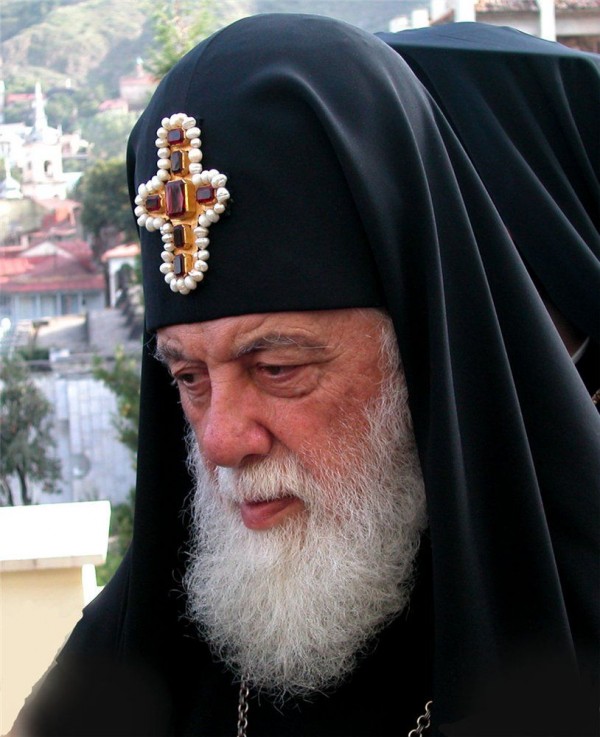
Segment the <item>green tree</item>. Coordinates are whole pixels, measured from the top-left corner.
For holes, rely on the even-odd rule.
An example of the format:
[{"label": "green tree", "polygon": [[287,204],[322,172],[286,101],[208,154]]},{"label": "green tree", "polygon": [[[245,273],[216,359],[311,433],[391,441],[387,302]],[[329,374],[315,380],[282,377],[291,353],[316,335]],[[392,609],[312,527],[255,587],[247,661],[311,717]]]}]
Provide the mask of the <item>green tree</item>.
[{"label": "green tree", "polygon": [[138,443],[139,406],[140,398],[140,366],[137,357],[126,354],[122,346],[117,346],[112,367],[107,367],[106,363],[96,355],[93,360],[93,376],[102,382],[116,395],[118,415],[113,420],[118,433],[119,440],[131,451],[134,468],[136,462]]},{"label": "green tree", "polygon": [[115,158],[104,161],[99,161],[87,169],[76,186],[74,196],[82,205],[81,221],[84,228],[91,237],[92,248],[96,257],[100,257],[105,250],[115,245],[120,238],[135,240],[137,236],[127,185],[125,160]]},{"label": "green tree", "polygon": [[29,126],[33,125],[34,119],[34,115],[33,108],[30,102],[12,103],[10,106],[5,108],[4,115],[4,122],[7,124],[23,123]]},{"label": "green tree", "polygon": [[99,586],[106,585],[117,569],[130,544],[133,531],[134,501],[134,490],[130,490],[128,501],[111,507],[111,514],[107,557],[104,564],[96,567],[96,579]]},{"label": "green tree", "polygon": [[50,493],[59,491],[56,484],[60,477],[60,461],[51,455],[55,444],[52,433],[52,406],[35,384],[25,363],[20,360],[4,357],[0,364],[0,505],[14,505],[20,502],[25,505],[33,504],[33,482],[41,483],[44,491]]},{"label": "green tree", "polygon": [[56,88],[47,92],[47,99],[45,107],[49,125],[53,127],[61,127],[63,133],[72,133],[77,129],[78,123],[78,111],[75,93],[72,89],[62,88]]},{"label": "green tree", "polygon": [[39,0],[36,2],[29,2],[25,3],[19,0],[7,0],[0,5],[0,19],[3,29],[3,39],[7,40],[24,28],[42,22],[49,12],[55,7],[60,4],[59,0]]},{"label": "green tree", "polygon": [[[137,458],[140,388],[140,368],[138,360],[127,355],[121,346],[116,348],[114,364],[110,367],[97,355],[93,360],[93,376],[102,382],[116,395],[118,414],[114,421],[120,440],[131,452],[134,468]],[[112,509],[108,552],[105,564],[96,569],[98,585],[105,585],[115,572],[127,549],[132,536],[135,499],[135,491],[130,490],[128,502],[116,505]]]},{"label": "green tree", "polygon": [[154,34],[154,45],[150,52],[149,58],[144,60],[146,68],[158,78],[163,77],[180,58],[200,41],[215,31],[218,26],[214,0],[204,0],[200,3],[195,0],[163,0],[159,2],[153,1],[150,5],[150,19]]},{"label": "green tree", "polygon": [[81,130],[83,138],[93,143],[92,153],[95,160],[124,160],[126,151],[127,139],[138,117],[138,112],[106,111],[104,112],[97,112],[92,116],[80,117]]}]

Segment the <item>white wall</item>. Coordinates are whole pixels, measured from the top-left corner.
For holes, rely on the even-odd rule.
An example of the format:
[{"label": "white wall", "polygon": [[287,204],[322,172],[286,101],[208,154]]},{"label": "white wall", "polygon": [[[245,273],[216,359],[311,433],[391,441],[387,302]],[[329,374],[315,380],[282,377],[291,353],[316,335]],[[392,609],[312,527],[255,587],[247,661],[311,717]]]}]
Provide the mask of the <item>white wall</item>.
[{"label": "white wall", "polygon": [[[35,381],[55,408],[54,425],[54,436],[57,442],[57,451],[62,467],[62,494],[39,493],[37,499],[41,502],[87,501],[98,499],[108,499],[114,504],[126,501],[135,481],[135,474],[131,453],[119,440],[114,425],[114,419],[117,413],[117,404],[115,396],[103,383],[95,379],[89,371],[78,373],[66,373],[36,374]],[[86,458],[89,463],[89,470],[82,477],[81,472],[85,470]]]}]

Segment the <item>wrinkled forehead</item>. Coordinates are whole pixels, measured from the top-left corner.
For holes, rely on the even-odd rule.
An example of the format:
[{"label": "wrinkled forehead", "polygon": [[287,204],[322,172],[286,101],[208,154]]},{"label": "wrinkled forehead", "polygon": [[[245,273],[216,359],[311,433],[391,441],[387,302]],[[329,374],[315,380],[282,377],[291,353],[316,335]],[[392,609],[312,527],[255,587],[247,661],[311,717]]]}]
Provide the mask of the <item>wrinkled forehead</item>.
[{"label": "wrinkled forehead", "polygon": [[156,333],[157,357],[161,359],[184,356],[193,345],[207,354],[212,353],[221,355],[225,361],[253,353],[273,349],[298,348],[317,353],[320,349],[333,350],[350,350],[358,344],[369,343],[377,351],[380,344],[383,327],[390,323],[387,314],[377,309],[345,308],[335,310],[313,311],[296,311],[245,315],[220,318],[203,322],[178,324],[159,328]]}]

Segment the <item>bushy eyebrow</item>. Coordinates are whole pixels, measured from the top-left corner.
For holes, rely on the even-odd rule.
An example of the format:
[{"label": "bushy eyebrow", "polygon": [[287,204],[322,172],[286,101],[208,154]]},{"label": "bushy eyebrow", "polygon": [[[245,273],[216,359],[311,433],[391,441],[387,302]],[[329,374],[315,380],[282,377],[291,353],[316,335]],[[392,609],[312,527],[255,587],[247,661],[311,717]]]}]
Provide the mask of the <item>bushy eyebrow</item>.
[{"label": "bushy eyebrow", "polygon": [[234,351],[234,358],[239,358],[246,355],[266,350],[289,347],[291,346],[305,349],[318,350],[323,350],[327,348],[326,344],[319,343],[305,336],[285,334],[275,332],[264,335],[240,346]]},{"label": "bushy eyebrow", "polygon": [[[327,349],[327,345],[315,341],[305,336],[276,333],[270,333],[240,345],[233,353],[232,358],[235,359],[262,351],[280,348],[293,347],[318,351]],[[169,341],[161,345],[157,343],[153,352],[153,357],[167,367],[173,363],[187,359],[185,352]]]},{"label": "bushy eyebrow", "polygon": [[159,345],[157,342],[153,352],[153,357],[161,363],[167,366],[171,363],[184,359],[184,354],[176,347],[168,343],[164,345]]}]

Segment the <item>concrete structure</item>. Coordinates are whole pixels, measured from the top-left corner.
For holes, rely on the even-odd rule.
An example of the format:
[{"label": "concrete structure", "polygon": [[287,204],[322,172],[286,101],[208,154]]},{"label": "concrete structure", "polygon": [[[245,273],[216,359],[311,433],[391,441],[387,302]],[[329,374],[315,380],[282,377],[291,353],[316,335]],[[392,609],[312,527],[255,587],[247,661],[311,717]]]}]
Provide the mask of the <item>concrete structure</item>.
[{"label": "concrete structure", "polygon": [[106,113],[112,112],[123,113],[141,111],[147,104],[159,81],[155,76],[144,70],[142,59],[137,57],[134,74],[119,77],[119,97],[103,101],[99,106],[99,112]]},{"label": "concrete structure", "polygon": [[126,102],[129,110],[141,110],[146,106],[158,82],[157,78],[144,70],[142,58],[137,57],[136,62],[135,74],[128,76],[124,76],[119,79],[119,86],[120,98]]},{"label": "concrete structure", "polygon": [[106,266],[109,295],[109,307],[115,307],[124,290],[129,285],[131,272],[135,269],[136,261],[140,254],[140,248],[138,243],[132,244],[124,244],[108,250],[102,256],[102,261]]},{"label": "concrete structure", "polygon": [[67,195],[66,181],[63,175],[61,132],[49,126],[47,121],[41,87],[37,82],[35,89],[34,109],[35,113],[34,125],[28,134],[23,149],[24,160],[22,189],[23,195],[40,199],[47,199],[55,197],[59,199],[65,199]]},{"label": "concrete structure", "polygon": [[0,349],[7,352],[32,345],[48,351],[49,359],[32,363],[37,369],[32,375],[36,385],[48,399],[53,409],[52,421],[55,444],[54,455],[60,461],[61,473],[56,492],[51,494],[43,491],[41,484],[32,484],[33,502],[50,504],[108,499],[113,504],[126,503],[135,484],[135,459],[129,449],[120,441],[115,423],[119,415],[116,396],[106,385],[93,376],[92,357],[101,357],[110,369],[118,346],[139,365],[141,354],[141,327],[133,326],[120,310],[108,309],[83,316],[66,316],[47,320],[36,330],[30,322],[21,324],[22,331],[0,338]]},{"label": "concrete structure", "polygon": [[430,24],[440,24],[463,21],[476,21],[494,25],[512,27],[532,35],[586,51],[600,53],[600,0],[432,0],[430,8]]},{"label": "concrete structure", "polygon": [[73,240],[57,242],[49,240],[28,248],[12,247],[0,247],[0,317],[8,317],[14,325],[23,320],[36,320],[61,315],[81,314],[87,311],[101,310],[105,305],[105,294],[106,286],[103,273],[93,263],[91,249],[85,241]]},{"label": "concrete structure", "polygon": [[114,504],[126,502],[135,483],[135,473],[132,456],[128,448],[119,441],[115,425],[118,410],[115,396],[104,384],[93,377],[88,362],[78,365],[71,357],[61,360],[59,356],[52,364],[52,372],[36,374],[36,383],[50,401],[54,409],[54,436],[56,443],[56,453],[61,463],[61,494],[49,494],[40,490],[36,499],[42,502],[78,502],[98,499],[109,500]]},{"label": "concrete structure", "polygon": [[[67,198],[78,179],[81,175],[81,171],[67,173],[63,169],[63,162],[67,160],[80,162],[82,166],[88,155],[90,143],[81,138],[80,133],[64,134],[61,129],[49,126],[45,111],[45,101],[40,84],[36,83],[34,95],[25,95],[27,102],[31,98],[34,115],[33,125],[29,126],[23,122],[8,124],[0,123],[0,154],[11,177],[17,170],[21,172],[19,190],[22,197],[38,200],[63,200]],[[15,185],[12,181],[9,188],[6,183],[0,189],[0,199],[7,198],[6,191],[10,193],[9,198],[15,198]],[[13,95],[9,97],[15,102],[18,95]]]},{"label": "concrete structure", "polygon": [[6,158],[5,163],[5,178],[3,182],[0,182],[0,199],[6,199],[10,200],[15,199],[22,199],[23,197],[20,183],[12,175],[11,171],[10,160]]},{"label": "concrete structure", "polygon": [[46,670],[80,616],[82,608],[98,593],[94,567],[106,560],[110,513],[109,501],[95,502],[0,508],[0,733],[5,734],[11,726],[26,697]]}]

